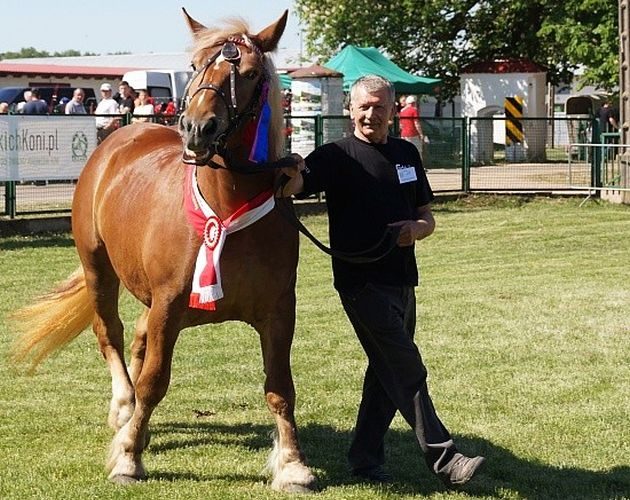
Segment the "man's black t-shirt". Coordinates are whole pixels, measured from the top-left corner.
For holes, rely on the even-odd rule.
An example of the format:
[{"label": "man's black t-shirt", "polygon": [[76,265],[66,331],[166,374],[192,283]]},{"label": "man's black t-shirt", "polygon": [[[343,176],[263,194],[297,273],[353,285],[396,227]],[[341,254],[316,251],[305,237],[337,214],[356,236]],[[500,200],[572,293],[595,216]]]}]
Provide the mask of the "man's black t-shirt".
[{"label": "man's black t-shirt", "polygon": [[[341,251],[350,252],[362,251],[374,245],[383,237],[387,224],[404,220],[417,220],[417,208],[433,201],[433,195],[420,160],[418,150],[410,142],[388,136],[387,144],[371,144],[353,136],[319,147],[305,158],[304,195],[325,191],[328,210],[331,248]],[[384,258],[373,263],[359,264],[349,263],[333,258],[334,285],[338,289],[347,289],[369,283],[398,286],[414,286],[418,284],[418,275],[414,247],[396,247]]]}]

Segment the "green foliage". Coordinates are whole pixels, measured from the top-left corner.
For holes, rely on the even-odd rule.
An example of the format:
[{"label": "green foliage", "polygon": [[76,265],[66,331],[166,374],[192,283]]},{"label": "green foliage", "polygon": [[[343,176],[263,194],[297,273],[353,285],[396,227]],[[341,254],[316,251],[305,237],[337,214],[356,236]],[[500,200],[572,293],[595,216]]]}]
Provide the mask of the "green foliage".
[{"label": "green foliage", "polygon": [[50,57],[50,53],[43,51],[39,51],[33,47],[26,48],[22,48],[19,52],[8,52],[0,53],[0,60],[5,59],[27,58],[44,57]]},{"label": "green foliage", "polygon": [[345,45],[374,46],[384,51],[399,65],[408,71],[442,79],[445,83],[442,89],[442,98],[450,98],[459,93],[459,76],[461,69],[474,62],[511,58],[528,58],[548,68],[549,80],[553,83],[567,81],[577,66],[586,66],[585,82],[608,88],[618,79],[617,0],[570,0],[560,4],[550,0],[395,0],[388,2],[373,2],[369,0],[296,0],[296,10],[305,29],[307,53],[320,55],[323,62]]},{"label": "green foliage", "polygon": [[0,60],[7,59],[34,58],[61,57],[69,57],[86,56],[99,55],[95,53],[87,52],[83,53],[79,51],[71,49],[59,52],[50,53],[46,51],[42,51],[38,50],[33,47],[26,47],[28,48],[23,48],[18,52],[9,51],[7,52],[0,52]]},{"label": "green foliage", "polygon": [[[351,438],[366,360],[331,285],[330,259],[303,238],[298,273],[297,329],[291,358],[297,393],[296,416],[303,448],[321,484],[317,499],[568,499],[601,500],[628,498],[630,487],[628,409],[630,405],[630,286],[627,261],[630,254],[630,207],[573,199],[475,196],[435,205],[436,233],[416,246],[423,280],[417,294],[419,317],[416,339],[429,370],[429,384],[438,411],[464,451],[484,454],[488,460],[480,481],[465,492],[447,492],[427,470],[408,425],[398,416],[386,439],[387,466],[397,481],[386,488],[355,483],[349,476],[344,456]],[[91,333],[86,332],[60,354],[46,361],[32,378],[18,374],[6,361],[6,350],[14,335],[5,315],[67,276],[79,264],[70,236],[47,236],[0,238],[0,347],[0,498],[8,500],[40,499],[287,499],[295,496],[271,492],[262,469],[270,448],[273,419],[265,406],[259,341],[253,329],[236,322],[186,329],[176,344],[170,390],[151,418],[152,439],[144,458],[150,480],[127,488],[107,482],[103,464],[112,435],[105,422],[111,393],[110,376]],[[140,308],[126,292],[121,298],[121,317],[129,333]],[[326,239],[326,216],[305,217],[304,222],[319,238]]]},{"label": "green foliage", "polygon": [[551,9],[539,32],[539,37],[557,53],[564,52],[573,65],[584,67],[584,73],[580,80],[580,85],[591,85],[611,91],[618,86],[619,62],[618,0],[570,0],[558,4]]}]

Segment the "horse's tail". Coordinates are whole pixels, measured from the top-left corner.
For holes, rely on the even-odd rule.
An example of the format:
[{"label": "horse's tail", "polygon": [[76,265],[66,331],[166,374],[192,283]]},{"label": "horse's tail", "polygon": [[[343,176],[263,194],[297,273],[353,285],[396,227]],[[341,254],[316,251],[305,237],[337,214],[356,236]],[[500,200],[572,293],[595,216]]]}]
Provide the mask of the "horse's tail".
[{"label": "horse's tail", "polygon": [[25,362],[28,358],[32,372],[47,356],[67,345],[92,323],[95,312],[88,294],[85,277],[82,268],[79,268],[52,292],[39,298],[36,302],[17,311],[11,316],[20,333],[13,347],[12,357],[15,362]]}]

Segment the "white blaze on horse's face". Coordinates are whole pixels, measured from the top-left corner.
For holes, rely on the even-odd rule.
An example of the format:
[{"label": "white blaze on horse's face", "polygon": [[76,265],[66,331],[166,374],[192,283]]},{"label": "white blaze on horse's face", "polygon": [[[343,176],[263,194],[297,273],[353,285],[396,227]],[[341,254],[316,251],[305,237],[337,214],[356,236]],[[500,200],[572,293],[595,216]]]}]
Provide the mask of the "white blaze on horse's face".
[{"label": "white blaze on horse's face", "polygon": [[217,70],[219,69],[219,65],[226,60],[225,59],[223,56],[224,55],[219,55],[215,62],[214,69]]}]

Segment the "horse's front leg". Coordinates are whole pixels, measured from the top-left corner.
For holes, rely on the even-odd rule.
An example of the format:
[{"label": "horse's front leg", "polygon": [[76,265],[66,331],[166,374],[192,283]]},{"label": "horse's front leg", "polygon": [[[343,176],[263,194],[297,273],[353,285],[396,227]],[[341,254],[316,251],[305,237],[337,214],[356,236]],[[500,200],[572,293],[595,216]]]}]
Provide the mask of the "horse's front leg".
[{"label": "horse's front leg", "polygon": [[306,464],[305,457],[300,448],[294,415],[295,401],[295,391],[290,366],[290,352],[296,315],[291,311],[253,325],[260,335],[266,380],[264,389],[268,406],[275,418],[277,429],[274,439],[274,446],[268,461],[268,468],[272,475],[272,489],[293,492],[308,492],[315,489],[316,479]]},{"label": "horse's front leg", "polygon": [[141,458],[147,442],[149,421],[153,411],[166,394],[170,381],[173,350],[181,327],[182,305],[154,297],[154,301],[146,319],[146,351],[140,372],[135,383],[136,404],[131,418],[117,433],[112,441],[108,463],[109,477],[113,482],[124,484],[146,479],[146,473]]}]

